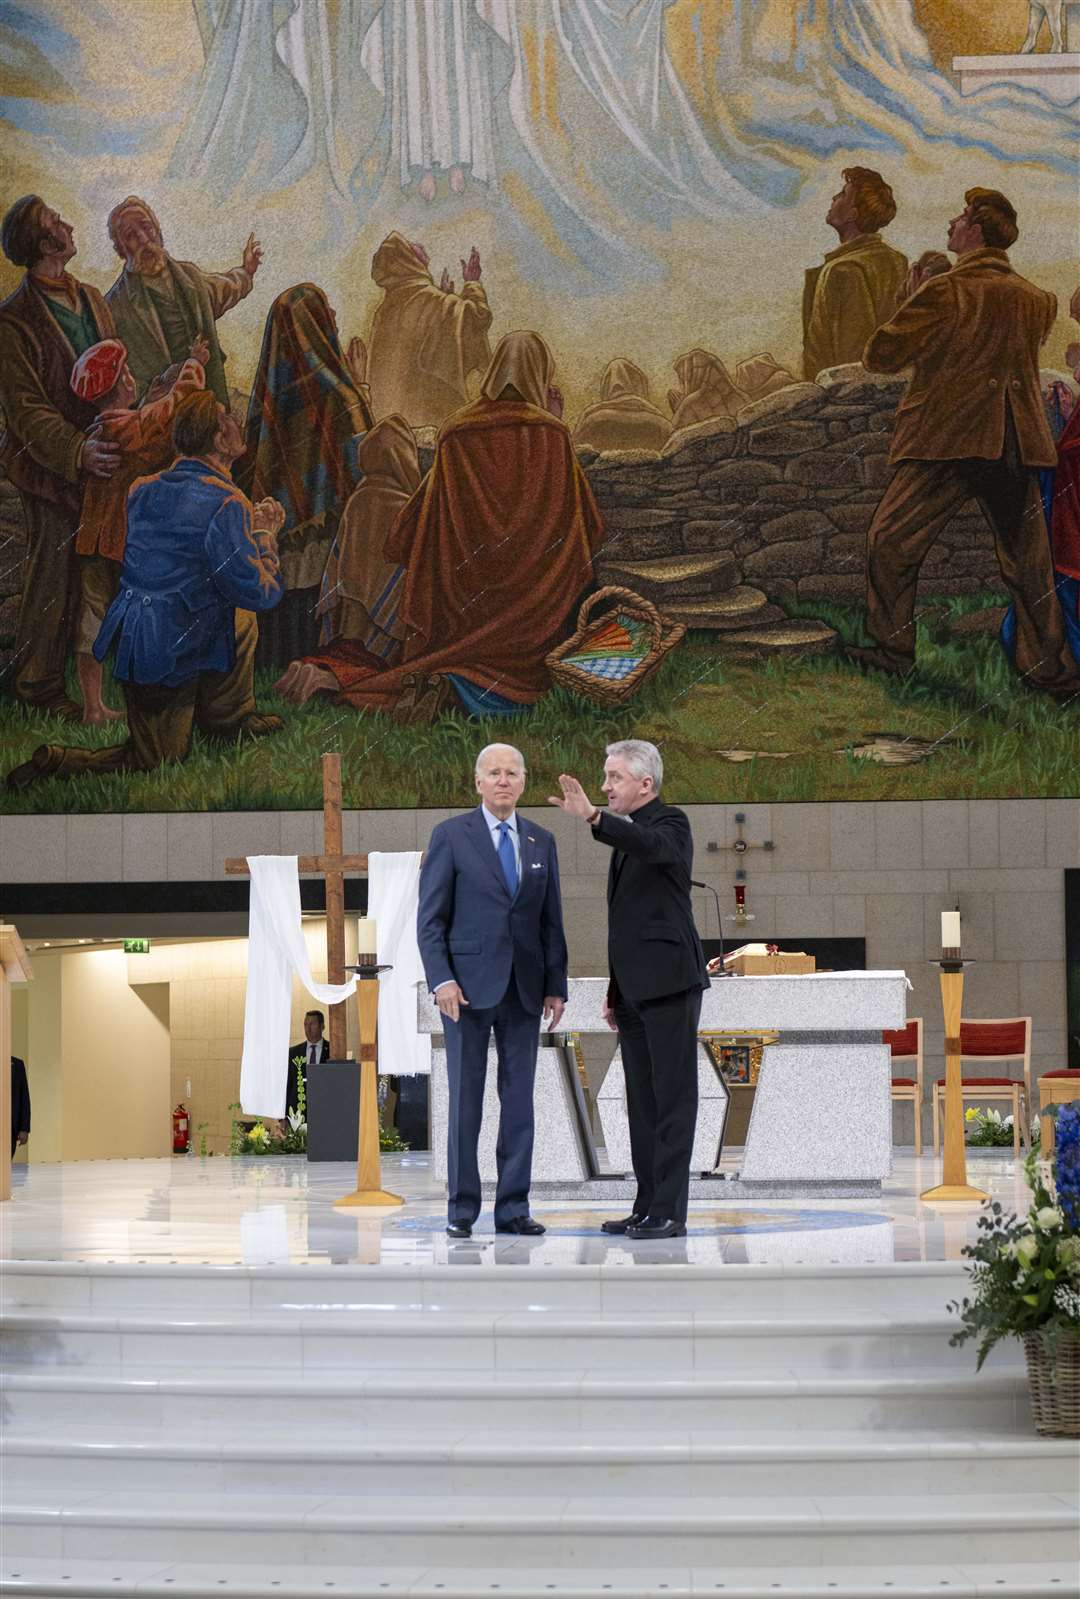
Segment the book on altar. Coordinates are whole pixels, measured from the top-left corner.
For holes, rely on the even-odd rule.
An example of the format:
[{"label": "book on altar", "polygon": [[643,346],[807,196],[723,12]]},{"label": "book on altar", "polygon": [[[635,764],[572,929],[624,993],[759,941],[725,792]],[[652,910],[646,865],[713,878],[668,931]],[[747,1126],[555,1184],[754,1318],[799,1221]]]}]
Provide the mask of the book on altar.
[{"label": "book on altar", "polygon": [[[812,973],[816,971],[816,960],[814,956],[801,952],[779,951],[776,946],[760,942],[751,942],[725,954],[723,964],[725,970],[736,975],[788,975]],[[719,971],[719,959],[709,962],[710,971]]]}]

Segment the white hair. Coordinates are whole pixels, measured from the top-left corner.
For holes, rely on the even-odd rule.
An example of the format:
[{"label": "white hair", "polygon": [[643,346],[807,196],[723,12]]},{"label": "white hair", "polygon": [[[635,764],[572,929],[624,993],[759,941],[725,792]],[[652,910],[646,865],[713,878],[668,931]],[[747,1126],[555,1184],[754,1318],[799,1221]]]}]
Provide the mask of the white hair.
[{"label": "white hair", "polygon": [[486,745],[479,753],[476,759],[475,770],[476,775],[480,774],[482,765],[486,757],[495,750],[508,750],[517,759],[523,773],[527,770],[524,756],[516,747],[500,741]]},{"label": "white hair", "polygon": [[652,778],[654,792],[659,792],[663,779],[663,762],[659,749],[652,743],[642,740],[623,740],[606,745],[606,755],[622,758],[632,775],[640,780],[648,777]]}]

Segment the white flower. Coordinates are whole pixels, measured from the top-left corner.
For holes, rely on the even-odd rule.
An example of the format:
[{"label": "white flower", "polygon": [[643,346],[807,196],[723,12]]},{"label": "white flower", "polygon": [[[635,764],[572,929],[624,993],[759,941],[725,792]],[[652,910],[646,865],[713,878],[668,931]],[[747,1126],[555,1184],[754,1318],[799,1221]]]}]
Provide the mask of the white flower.
[{"label": "white flower", "polygon": [[1051,1231],[1061,1227],[1064,1220],[1062,1212],[1056,1207],[1047,1206],[1039,1209],[1033,1213],[1033,1220],[1035,1225],[1045,1231]]},{"label": "white flower", "polygon": [[1057,1246],[1057,1257],[1059,1262],[1071,1275],[1080,1276],[1080,1237],[1073,1236],[1061,1240]]},{"label": "white flower", "polygon": [[1080,1322],[1080,1291],[1063,1284],[1058,1286],[1054,1294],[1054,1304],[1060,1310],[1071,1320]]},{"label": "white flower", "polygon": [[1013,1255],[1022,1265],[1030,1267],[1039,1249],[1039,1242],[1033,1233],[1027,1233],[1014,1242],[1011,1247]]}]

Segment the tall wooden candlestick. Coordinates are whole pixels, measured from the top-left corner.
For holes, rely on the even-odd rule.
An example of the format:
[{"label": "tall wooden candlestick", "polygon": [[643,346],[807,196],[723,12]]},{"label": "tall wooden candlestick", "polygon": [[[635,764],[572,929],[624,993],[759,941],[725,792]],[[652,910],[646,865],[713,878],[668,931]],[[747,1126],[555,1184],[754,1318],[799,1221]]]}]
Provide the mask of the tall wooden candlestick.
[{"label": "tall wooden candlestick", "polygon": [[357,971],[359,980],[357,986],[360,1084],[358,1130],[357,1184],[354,1192],[335,1202],[335,1207],[358,1207],[381,1208],[395,1207],[404,1204],[403,1198],[382,1189],[379,1141],[379,1118],[377,1072],[377,1030],[379,987],[379,967],[374,953],[360,953]]},{"label": "tall wooden candlestick", "polygon": [[940,980],[945,1028],[946,1075],[943,1183],[920,1194],[923,1201],[953,1201],[986,1202],[990,1195],[967,1184],[964,1118],[961,1078],[961,1047],[960,1032],[965,963],[957,958],[943,958],[940,964]]}]

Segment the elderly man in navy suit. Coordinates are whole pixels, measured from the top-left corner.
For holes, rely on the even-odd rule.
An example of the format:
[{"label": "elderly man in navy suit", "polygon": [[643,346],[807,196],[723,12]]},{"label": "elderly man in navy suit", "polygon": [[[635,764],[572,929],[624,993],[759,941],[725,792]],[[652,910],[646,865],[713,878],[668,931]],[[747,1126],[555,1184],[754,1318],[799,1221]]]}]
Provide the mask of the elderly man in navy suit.
[{"label": "elderly man in navy suit", "polygon": [[482,1206],[478,1154],[489,1040],[494,1031],[498,1062],[499,1123],[495,1225],[498,1232],[539,1236],[545,1229],[528,1214],[533,1138],[533,1091],[541,1018],[549,1029],[558,1026],[567,996],[567,949],[564,935],[555,838],[545,829],[516,815],[516,805],[526,785],[522,753],[508,745],[488,745],[477,758],[475,781],[482,802],[474,811],[436,825],[421,870],[417,937],[427,980],[444,1017],[449,1091],[448,1144],[448,1235],[467,1239]]}]

